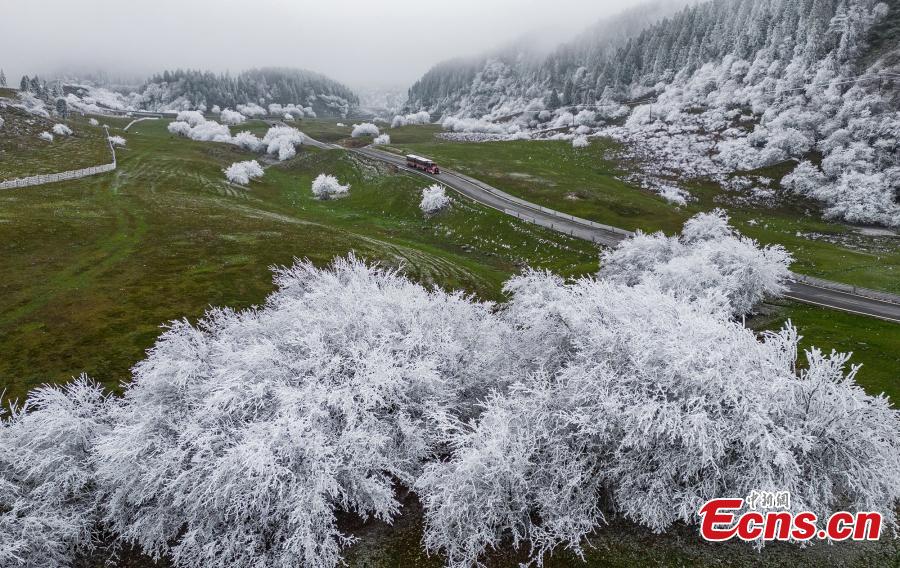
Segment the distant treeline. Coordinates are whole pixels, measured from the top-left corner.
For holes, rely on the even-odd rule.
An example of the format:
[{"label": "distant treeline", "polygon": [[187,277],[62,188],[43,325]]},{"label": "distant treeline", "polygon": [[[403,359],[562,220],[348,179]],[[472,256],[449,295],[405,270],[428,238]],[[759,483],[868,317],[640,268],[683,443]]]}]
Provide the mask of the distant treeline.
[{"label": "distant treeline", "polygon": [[150,78],[143,88],[144,104],[150,107],[167,105],[180,98],[188,103],[191,108],[216,106],[233,108],[239,104],[254,103],[264,105],[271,103],[288,104],[293,103],[311,107],[319,114],[339,114],[342,109],[356,107],[359,102],[357,95],[346,86],[322,74],[304,70],[283,68],[262,68],[245,71],[237,75],[212,73],[208,71],[192,70],[165,71]]}]

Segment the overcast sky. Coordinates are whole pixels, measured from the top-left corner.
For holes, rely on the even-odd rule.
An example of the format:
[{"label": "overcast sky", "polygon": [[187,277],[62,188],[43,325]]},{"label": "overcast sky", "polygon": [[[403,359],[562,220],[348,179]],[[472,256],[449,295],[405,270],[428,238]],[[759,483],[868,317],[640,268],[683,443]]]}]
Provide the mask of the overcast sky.
[{"label": "overcast sky", "polygon": [[474,54],[501,45],[529,31],[544,30],[544,37],[556,39],[580,30],[604,16],[615,14],[644,0],[423,0],[416,2],[397,0],[158,0],[147,2],[100,0],[4,0],[0,22],[0,67],[16,83],[22,74],[47,74],[76,64],[86,69],[124,70],[143,75],[169,68],[196,68],[237,71],[254,66],[292,66],[320,71],[353,86],[378,85],[409,85],[435,63],[451,57]]}]

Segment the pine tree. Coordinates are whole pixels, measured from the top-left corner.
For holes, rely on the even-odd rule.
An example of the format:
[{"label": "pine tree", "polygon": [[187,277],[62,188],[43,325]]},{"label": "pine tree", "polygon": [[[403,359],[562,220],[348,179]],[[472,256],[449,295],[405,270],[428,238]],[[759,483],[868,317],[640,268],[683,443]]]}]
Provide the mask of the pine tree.
[{"label": "pine tree", "polygon": [[555,110],[561,106],[561,102],[557,92],[554,88],[550,93],[545,102],[545,104],[548,109]]},{"label": "pine tree", "polygon": [[7,85],[7,80],[5,74],[1,68],[0,71],[0,86],[6,87]]},{"label": "pine tree", "polygon": [[56,101],[56,110],[58,115],[63,118],[67,118],[67,103],[66,99],[62,98],[58,98]]},{"label": "pine tree", "polygon": [[574,103],[574,85],[571,79],[567,79],[564,85],[563,95],[562,100],[562,104],[566,105],[570,105]]},{"label": "pine tree", "polygon": [[27,75],[23,75],[23,76],[20,82],[20,90],[24,92],[25,91],[29,91],[30,89],[30,81]]}]

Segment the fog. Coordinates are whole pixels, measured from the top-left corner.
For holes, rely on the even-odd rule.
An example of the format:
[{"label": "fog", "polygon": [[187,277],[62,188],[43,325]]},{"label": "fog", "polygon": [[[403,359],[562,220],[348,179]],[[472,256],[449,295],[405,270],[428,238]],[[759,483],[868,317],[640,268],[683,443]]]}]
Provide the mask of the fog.
[{"label": "fog", "polygon": [[143,3],[102,0],[5,0],[0,21],[0,66],[13,84],[24,74],[59,74],[100,70],[139,77],[165,69],[192,68],[236,71],[257,66],[291,66],[319,71],[353,86],[408,86],[437,62],[452,57],[470,55],[502,45],[525,33],[537,32],[547,45],[578,31],[597,20],[641,3],[637,0],[449,0],[412,2],[397,0],[300,0],[159,0]]}]

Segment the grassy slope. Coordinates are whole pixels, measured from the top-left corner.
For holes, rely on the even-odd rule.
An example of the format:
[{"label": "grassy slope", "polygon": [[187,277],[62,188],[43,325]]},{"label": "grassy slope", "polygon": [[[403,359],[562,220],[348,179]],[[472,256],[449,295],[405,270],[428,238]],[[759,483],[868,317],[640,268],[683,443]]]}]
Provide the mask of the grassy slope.
[{"label": "grassy slope", "polygon": [[[38,383],[61,381],[83,371],[111,386],[116,384],[152,343],[164,322],[181,317],[196,318],[210,305],[244,307],[261,302],[272,289],[269,266],[290,263],[294,257],[307,257],[321,264],[353,250],[366,257],[404,266],[416,278],[498,299],[500,283],[526,263],[571,274],[596,270],[596,250],[591,245],[520,223],[492,210],[457,200],[450,211],[425,220],[416,206],[422,182],[360,161],[340,151],[303,150],[293,161],[268,168],[264,179],[245,190],[226,184],[220,169],[234,161],[253,157],[231,146],[190,141],[167,134],[165,120],[138,123],[127,132],[128,148],[120,152],[120,170],[103,176],[0,193],[0,253],[7,275],[0,283],[0,380],[10,396],[20,396]],[[348,198],[327,202],[313,200],[309,189],[312,178],[322,172],[334,173],[354,187]]]},{"label": "grassy slope", "polygon": [[747,323],[756,330],[781,328],[789,320],[802,334],[801,348],[806,349],[815,346],[827,353],[833,350],[852,353],[851,364],[862,365],[857,378],[858,382],[871,394],[883,393],[889,396],[895,407],[900,403],[900,325],[890,322],[834,310],[825,310],[815,306],[779,300],[777,310],[767,315],[758,315]]},{"label": "grassy slope", "polygon": [[[100,127],[90,126],[85,118],[73,116],[69,120],[46,119],[28,114],[18,109],[7,108],[1,113],[6,122],[0,131],[0,181],[33,175],[53,173],[110,163],[111,157],[104,130]],[[46,131],[51,132],[54,125],[60,123],[68,125],[74,132],[71,136],[55,136],[52,143],[37,138],[40,133]]]},{"label": "grassy slope", "polygon": [[[729,196],[711,184],[697,183],[689,187],[696,200],[686,207],[676,208],[659,197],[620,180],[621,170],[613,157],[617,145],[609,141],[596,140],[586,149],[576,150],[564,141],[531,141],[454,144],[431,138],[432,127],[416,137],[408,128],[390,131],[393,149],[419,153],[433,158],[445,165],[477,177],[509,193],[574,215],[633,230],[677,232],[686,218],[697,212],[719,207],[728,209],[736,226],[744,233],[766,243],[781,243],[795,255],[794,271],[856,285],[900,293],[900,239],[887,237],[861,237],[847,226],[822,221],[815,203],[796,198],[775,208],[747,205],[729,205]],[[834,244],[822,238],[813,240],[802,235],[817,234],[833,241],[844,241],[844,245]]]}]

